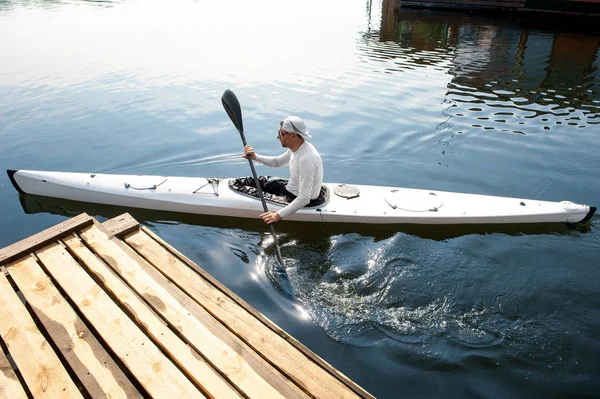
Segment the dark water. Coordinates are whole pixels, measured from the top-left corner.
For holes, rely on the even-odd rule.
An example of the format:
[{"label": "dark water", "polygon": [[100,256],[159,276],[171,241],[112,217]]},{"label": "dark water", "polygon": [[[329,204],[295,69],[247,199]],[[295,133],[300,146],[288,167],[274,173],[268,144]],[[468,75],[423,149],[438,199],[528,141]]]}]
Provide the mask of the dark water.
[{"label": "dark water", "polygon": [[[203,176],[248,175],[247,164],[240,158],[241,144],[219,101],[224,88],[234,89],[242,104],[248,142],[265,153],[278,154],[277,122],[291,113],[302,116],[314,133],[314,142],[323,155],[326,181],[397,186],[600,204],[600,36],[597,29],[468,14],[403,11],[395,17],[392,2],[349,1],[257,2],[129,1],[0,1],[0,168]],[[267,229],[261,222],[128,211],[333,365],[379,398],[424,396],[499,397],[597,396],[600,388],[600,235],[596,217],[588,231],[570,230],[563,226],[452,228],[330,226],[278,223],[293,299],[281,292],[273,266],[273,245]],[[0,175],[0,248],[38,232],[84,210],[103,220],[125,209],[19,197],[5,175]]]}]

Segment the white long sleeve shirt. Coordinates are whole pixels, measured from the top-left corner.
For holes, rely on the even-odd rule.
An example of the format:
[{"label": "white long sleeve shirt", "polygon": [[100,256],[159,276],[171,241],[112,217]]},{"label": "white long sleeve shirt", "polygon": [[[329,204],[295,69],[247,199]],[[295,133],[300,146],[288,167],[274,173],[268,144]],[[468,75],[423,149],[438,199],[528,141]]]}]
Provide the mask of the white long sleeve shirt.
[{"label": "white long sleeve shirt", "polygon": [[281,167],[289,164],[290,178],[285,188],[297,197],[292,202],[282,209],[277,212],[283,220],[287,217],[307,205],[312,199],[316,199],[319,195],[323,179],[323,166],[321,157],[315,147],[310,143],[305,141],[295,152],[288,150],[282,155],[275,157],[262,156],[256,153],[256,162],[273,167]]}]

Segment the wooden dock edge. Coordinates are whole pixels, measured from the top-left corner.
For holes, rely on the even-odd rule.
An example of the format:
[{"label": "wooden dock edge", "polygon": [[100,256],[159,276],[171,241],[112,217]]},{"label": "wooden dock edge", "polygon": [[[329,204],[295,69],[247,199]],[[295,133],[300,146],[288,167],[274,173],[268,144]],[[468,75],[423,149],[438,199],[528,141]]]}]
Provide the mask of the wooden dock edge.
[{"label": "wooden dock edge", "polygon": [[[82,213],[74,217],[27,238],[13,244],[0,250],[0,266],[4,266],[19,258],[28,252],[32,252],[74,232],[94,224],[94,218],[84,213]],[[105,233],[110,237],[115,236],[119,237],[139,229],[140,225],[130,214],[126,213],[108,220],[101,224]]]},{"label": "wooden dock edge", "polygon": [[0,266],[4,266],[9,263],[21,257],[28,252],[32,252],[49,244],[59,239],[94,223],[94,219],[85,213],[83,213],[34,235],[17,242],[0,250]]}]

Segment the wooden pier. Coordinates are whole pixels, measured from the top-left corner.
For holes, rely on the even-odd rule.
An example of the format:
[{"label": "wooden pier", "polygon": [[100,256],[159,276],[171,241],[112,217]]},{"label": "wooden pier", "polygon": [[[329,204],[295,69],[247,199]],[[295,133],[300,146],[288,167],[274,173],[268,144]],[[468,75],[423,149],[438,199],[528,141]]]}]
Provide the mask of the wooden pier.
[{"label": "wooden pier", "polygon": [[43,232],[0,250],[0,398],[140,397],[173,398],[367,398],[373,397],[289,335],[167,243],[126,214],[101,224],[87,214],[82,214]]}]

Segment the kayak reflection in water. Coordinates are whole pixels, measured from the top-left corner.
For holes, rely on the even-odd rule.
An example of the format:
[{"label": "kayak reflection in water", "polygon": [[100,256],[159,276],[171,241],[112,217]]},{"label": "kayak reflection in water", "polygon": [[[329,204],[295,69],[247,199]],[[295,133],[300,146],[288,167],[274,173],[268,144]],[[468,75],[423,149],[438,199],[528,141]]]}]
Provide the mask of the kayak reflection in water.
[{"label": "kayak reflection in water", "polygon": [[287,197],[291,202],[285,207],[277,212],[264,212],[259,216],[268,224],[276,222],[289,216],[318,198],[320,193],[323,179],[323,166],[321,157],[316,149],[311,143],[307,142],[313,136],[307,131],[304,121],[296,116],[290,116],[281,122],[277,137],[283,147],[289,149],[284,153],[276,157],[264,156],[256,153],[250,145],[245,145],[243,158],[249,157],[259,163],[272,167],[281,167],[285,165],[289,165],[290,176],[288,181],[277,180],[269,181],[262,189],[266,192]]}]

